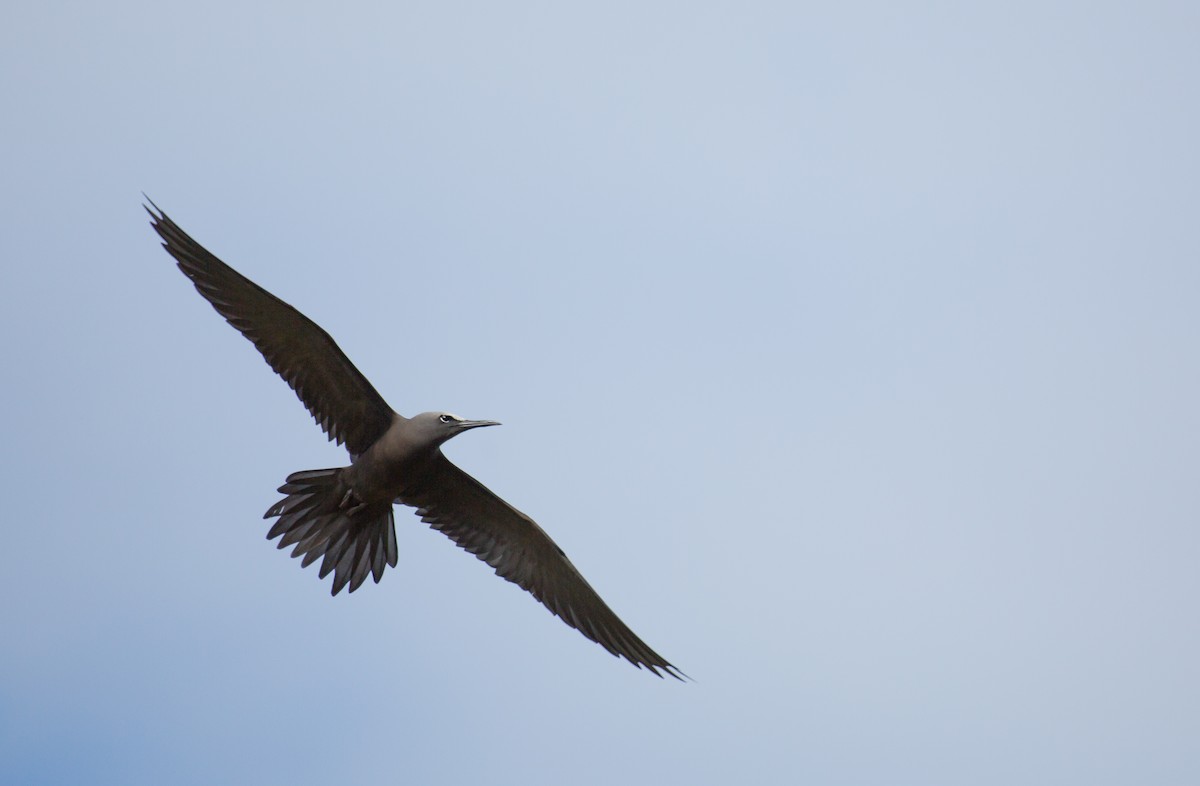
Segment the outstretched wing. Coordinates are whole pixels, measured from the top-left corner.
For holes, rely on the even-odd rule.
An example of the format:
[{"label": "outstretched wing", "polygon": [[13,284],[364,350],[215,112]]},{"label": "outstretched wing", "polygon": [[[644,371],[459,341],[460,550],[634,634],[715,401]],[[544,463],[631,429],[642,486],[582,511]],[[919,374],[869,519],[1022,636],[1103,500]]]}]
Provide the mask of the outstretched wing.
[{"label": "outstretched wing", "polygon": [[659,669],[680,680],[681,673],[634,634],[605,603],[548,535],[530,518],[509,505],[476,480],[453,464],[439,450],[425,472],[411,481],[398,501],[416,508],[421,519],[448,536],[458,545],[493,567],[498,575],[526,590],[569,625],[610,652],[660,676]]},{"label": "outstretched wing", "polygon": [[199,293],[212,304],[216,311],[256,346],[271,367],[287,382],[330,439],[345,445],[352,455],[361,454],[386,431],[396,414],[326,332],[300,312],[235,271],[195,241],[152,202],[146,208],[166,250],[174,257],[183,273],[191,279]]}]

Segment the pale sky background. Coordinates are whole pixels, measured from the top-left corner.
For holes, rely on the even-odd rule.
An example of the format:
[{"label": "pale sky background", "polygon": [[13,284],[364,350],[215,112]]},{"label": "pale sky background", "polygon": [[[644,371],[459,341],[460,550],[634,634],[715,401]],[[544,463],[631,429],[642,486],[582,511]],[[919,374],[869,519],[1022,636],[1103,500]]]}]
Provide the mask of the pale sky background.
[{"label": "pale sky background", "polygon": [[[1013,1],[998,3],[7,3],[0,12],[0,323],[5,339],[0,679],[0,782],[7,784],[1022,784],[1198,784],[1200,773],[1200,4]],[[380,583],[342,597],[266,541],[262,515],[289,471],[345,463],[254,349],[203,302],[160,248],[140,205],[143,190],[204,245],[321,324],[399,412],[445,409],[506,424],[450,442],[450,457],[544,526],[630,627],[697,682],[661,681],[609,656],[399,508],[399,565]]]}]

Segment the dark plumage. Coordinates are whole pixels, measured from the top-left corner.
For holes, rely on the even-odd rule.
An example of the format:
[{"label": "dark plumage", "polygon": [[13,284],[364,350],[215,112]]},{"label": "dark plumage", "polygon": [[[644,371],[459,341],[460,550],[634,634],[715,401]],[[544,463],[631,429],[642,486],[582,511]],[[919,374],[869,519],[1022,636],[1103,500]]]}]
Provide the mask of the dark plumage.
[{"label": "dark plumage", "polygon": [[147,210],[164,246],[198,290],[224,318],[255,345],[272,368],[287,382],[330,439],[345,445],[351,456],[350,466],[293,473],[279,490],[285,497],[270,508],[263,517],[277,519],[267,534],[307,565],[321,559],[320,577],[333,573],[332,593],[356,590],[369,575],[378,583],[386,567],[397,563],[393,502],[415,507],[421,519],[494,568],[497,574],[525,589],[562,620],[612,653],[661,677],[660,671],[681,679],[681,673],[634,634],[599,597],[552,539],[534,522],[449,461],[439,445],[468,429],[498,424],[490,421],[469,421],[447,413],[431,412],[407,418],[394,412],[327,333],[301,313],[235,271],[197,243],[151,202]]}]

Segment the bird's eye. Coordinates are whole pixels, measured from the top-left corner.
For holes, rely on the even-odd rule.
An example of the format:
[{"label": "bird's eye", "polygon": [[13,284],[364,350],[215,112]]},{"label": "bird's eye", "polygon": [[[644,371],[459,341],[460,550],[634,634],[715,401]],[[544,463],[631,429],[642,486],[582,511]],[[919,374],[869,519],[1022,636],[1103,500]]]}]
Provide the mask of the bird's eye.
[{"label": "bird's eye", "polygon": [[453,421],[453,417],[448,414],[442,414],[439,418],[440,422],[447,424]]}]

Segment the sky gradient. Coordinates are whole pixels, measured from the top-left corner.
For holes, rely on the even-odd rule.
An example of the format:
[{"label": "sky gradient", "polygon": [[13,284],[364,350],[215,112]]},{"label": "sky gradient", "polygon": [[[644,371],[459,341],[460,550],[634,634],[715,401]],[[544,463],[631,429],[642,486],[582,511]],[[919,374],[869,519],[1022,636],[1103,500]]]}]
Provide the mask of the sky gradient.
[{"label": "sky gradient", "polygon": [[[1200,352],[1200,48],[1196,3],[608,3],[585,9],[554,3],[233,4],[8,4],[0,12],[0,213],[7,434],[1,449],[6,567],[0,574],[0,782],[17,784],[404,783],[419,784],[1192,784],[1200,782]],[[399,567],[347,598],[266,541],[262,516],[288,472],[346,462],[253,348],[202,301],[159,246],[140,205],[142,190],[209,250],[322,325],[397,411],[444,410],[505,423],[449,442],[450,458],[545,527],[630,628],[697,681],[661,681],[607,655],[404,509],[397,509]]]}]

